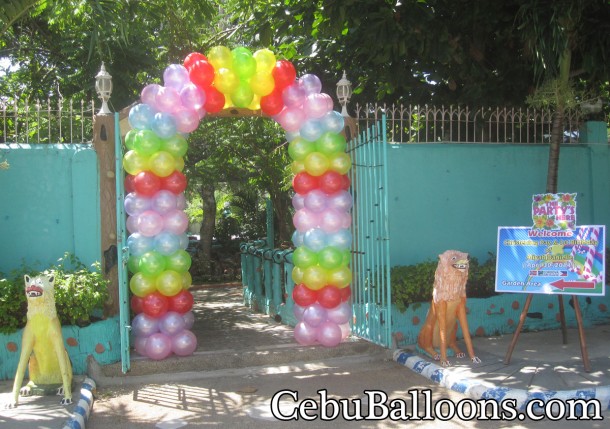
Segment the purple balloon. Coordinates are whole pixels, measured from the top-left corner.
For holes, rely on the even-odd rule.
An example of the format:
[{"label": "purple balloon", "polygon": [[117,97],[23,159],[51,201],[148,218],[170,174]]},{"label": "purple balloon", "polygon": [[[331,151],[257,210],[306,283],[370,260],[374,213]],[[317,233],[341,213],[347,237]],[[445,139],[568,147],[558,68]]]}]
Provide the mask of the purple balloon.
[{"label": "purple balloon", "polygon": [[282,93],[282,97],[285,106],[290,107],[298,107],[302,105],[306,97],[306,94],[299,81],[295,81],[295,82],[285,88]]},{"label": "purple balloon", "polygon": [[206,98],[205,93],[198,87],[194,83],[189,82],[184,86],[180,92],[180,96],[183,106],[191,110],[196,110],[201,108],[205,104]]},{"label": "purple balloon", "polygon": [[295,317],[298,321],[302,321],[303,319],[304,313],[306,309],[306,307],[303,307],[295,303],[293,306],[293,313]]},{"label": "purple balloon", "polygon": [[313,93],[315,94],[308,94],[303,103],[303,107],[304,111],[308,118],[314,118],[316,119],[324,117],[332,108],[332,100],[328,94]]},{"label": "purple balloon", "polygon": [[319,325],[317,329],[317,334],[316,338],[319,343],[327,347],[332,347],[336,346],[341,342],[342,338],[342,333],[341,329],[338,324],[331,321],[327,321]]},{"label": "purple balloon", "polygon": [[290,107],[286,106],[276,117],[277,122],[281,125],[284,130],[288,132],[295,132],[299,130],[302,124],[306,118],[304,113],[300,107]]},{"label": "purple balloon", "polygon": [[182,331],[185,327],[185,321],[181,314],[173,311],[169,311],[160,318],[159,323],[159,328],[160,332],[170,337]]},{"label": "purple balloon", "polygon": [[145,236],[137,232],[135,232],[128,237],[127,241],[127,245],[129,249],[130,254],[134,256],[140,256],[149,251],[153,250],[154,242],[153,238]]},{"label": "purple balloon", "polygon": [[189,133],[197,129],[200,121],[200,117],[197,111],[193,109],[181,108],[172,113],[175,121],[176,126],[176,130],[181,133]]},{"label": "purple balloon", "polygon": [[327,206],[329,197],[322,191],[318,189],[314,189],[306,194],[304,198],[304,207],[313,212],[319,213],[325,210]]},{"label": "purple balloon", "polygon": [[343,214],[333,209],[330,208],[323,211],[320,216],[319,220],[321,228],[325,233],[330,234],[334,233],[345,227],[343,225],[345,220]]},{"label": "purple balloon", "polygon": [[188,227],[188,216],[183,211],[176,209],[169,211],[164,217],[163,220],[163,228],[164,230],[173,234],[179,235],[184,233]]},{"label": "purple balloon", "polygon": [[307,323],[309,326],[316,327],[326,320],[327,316],[327,310],[318,303],[317,302],[313,304],[308,306],[303,313],[303,321]]},{"label": "purple balloon", "polygon": [[348,211],[352,208],[353,204],[353,199],[351,194],[347,190],[343,190],[336,193],[329,197],[328,206],[339,211]]},{"label": "purple balloon", "polygon": [[140,195],[135,192],[131,192],[125,196],[124,202],[124,206],[126,213],[133,216],[141,213],[146,210],[150,209],[152,203],[150,198],[144,197]]},{"label": "purple balloon", "polygon": [[172,340],[166,335],[162,333],[156,333],[149,336],[146,341],[145,350],[146,356],[154,360],[161,360],[167,358],[172,352]]},{"label": "purple balloon", "polygon": [[145,345],[146,347],[147,338],[149,337],[137,337],[136,335],[134,342],[134,348],[136,352],[137,353],[143,356],[146,356]]},{"label": "purple balloon", "polygon": [[132,323],[132,331],[136,337],[147,337],[158,332],[159,332],[158,319],[149,316],[144,313],[139,313],[133,318]]},{"label": "purple balloon", "polygon": [[328,320],[340,325],[348,322],[352,316],[352,312],[351,307],[348,302],[343,301],[337,306],[333,308],[326,310]]},{"label": "purple balloon", "polygon": [[158,92],[162,85],[152,83],[152,84],[146,85],[143,89],[141,93],[141,102],[153,106],[156,104],[155,100]]},{"label": "purple balloon", "polygon": [[197,337],[189,330],[185,329],[173,336],[171,340],[171,349],[173,353],[179,356],[187,356],[193,354],[197,347]]},{"label": "purple balloon", "polygon": [[187,70],[183,65],[177,64],[171,64],[164,70],[163,77],[164,85],[172,88],[179,92],[187,83],[190,83],[189,74]]},{"label": "purple balloon", "polygon": [[151,208],[158,213],[163,215],[177,208],[177,198],[175,194],[170,191],[166,190],[159,190],[151,199]]},{"label": "purple balloon", "polygon": [[180,210],[184,210],[186,207],[186,198],[184,193],[181,193],[176,196],[176,208]]},{"label": "purple balloon", "polygon": [[304,208],[296,211],[293,217],[293,223],[296,229],[300,231],[300,232],[304,232],[316,227],[318,224],[319,218],[318,214],[306,208]]},{"label": "purple balloon", "polygon": [[294,336],[297,342],[302,345],[312,345],[316,343],[317,329],[314,327],[309,326],[306,322],[302,321],[297,323],[294,329]]},{"label": "purple balloon", "polygon": [[187,329],[191,329],[193,326],[195,321],[195,317],[193,311],[189,311],[185,313],[182,316],[185,322],[185,324],[184,328]]},{"label": "purple balloon", "polygon": [[305,197],[301,194],[297,193],[296,192],[292,198],[292,204],[296,211],[297,210],[302,209],[304,206],[304,201]]},{"label": "purple balloon", "polygon": [[130,234],[137,233],[138,230],[137,225],[137,216],[128,216],[126,220],[126,227],[128,231]]},{"label": "purple balloon", "polygon": [[163,218],[160,214],[155,211],[151,210],[146,210],[138,215],[137,224],[138,231],[143,235],[148,237],[152,237],[157,235],[163,230],[164,222]]},{"label": "purple balloon", "polygon": [[328,245],[330,245],[327,235],[322,229],[318,228],[312,228],[304,233],[303,239],[303,243],[310,249],[315,252],[318,252]]},{"label": "purple balloon", "polygon": [[300,77],[299,81],[302,87],[306,94],[320,93],[322,88],[322,84],[320,80],[316,75],[312,74],[306,74]]}]

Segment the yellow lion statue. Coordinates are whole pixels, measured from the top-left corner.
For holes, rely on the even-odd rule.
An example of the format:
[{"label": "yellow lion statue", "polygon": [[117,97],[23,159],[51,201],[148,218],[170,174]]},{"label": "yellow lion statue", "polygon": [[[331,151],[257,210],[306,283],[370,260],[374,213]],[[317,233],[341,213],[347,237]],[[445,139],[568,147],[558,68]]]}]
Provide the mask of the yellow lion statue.
[{"label": "yellow lion statue", "polygon": [[[468,254],[454,250],[447,250],[439,256],[439,260],[435,275],[432,300],[428,314],[418,336],[418,347],[436,360],[440,360],[442,366],[450,366],[447,356],[447,347],[453,350],[457,358],[462,358],[466,355],[458,348],[456,336],[459,322],[461,327],[469,356],[474,363],[481,363],[480,359],[475,356],[466,315],[466,287],[469,265]],[[435,348],[441,349],[439,354]]]}]

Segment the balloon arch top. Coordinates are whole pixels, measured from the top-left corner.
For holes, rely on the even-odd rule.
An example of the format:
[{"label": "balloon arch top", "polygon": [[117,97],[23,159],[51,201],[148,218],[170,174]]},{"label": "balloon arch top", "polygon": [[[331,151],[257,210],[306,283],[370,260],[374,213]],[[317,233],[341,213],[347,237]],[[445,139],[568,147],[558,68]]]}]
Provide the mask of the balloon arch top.
[{"label": "balloon arch top", "polygon": [[320,79],[311,73],[298,77],[292,62],[277,59],[272,51],[264,49],[253,52],[243,47],[232,49],[219,45],[211,49],[207,56],[196,52],[189,54],[181,65],[172,63],[163,73],[163,85],[149,84],[141,91],[141,103],[130,109],[129,122],[132,128],[125,137],[126,152],[123,159],[126,195],[124,202],[127,219],[130,281],[131,307],[136,315],[132,322],[136,352],[154,359],[163,359],[173,353],[180,356],[192,354],[197,346],[196,336],[189,330],[193,323],[190,267],[192,259],[186,251],[188,219],[184,211],[186,204],[184,194],[187,182],[183,173],[188,134],[196,129],[206,114],[218,114],[226,108],[238,108],[261,112],[279,123],[286,132],[295,192],[292,202],[295,210],[293,242],[296,248],[293,255],[294,309],[298,322],[294,330],[295,339],[302,345],[320,344],[330,347],[337,345],[349,334],[351,272],[349,267],[352,236],[350,231],[352,198],[349,192],[350,182],[347,176],[351,163],[343,133],[344,120],[340,113],[333,110],[333,99],[323,92]]}]

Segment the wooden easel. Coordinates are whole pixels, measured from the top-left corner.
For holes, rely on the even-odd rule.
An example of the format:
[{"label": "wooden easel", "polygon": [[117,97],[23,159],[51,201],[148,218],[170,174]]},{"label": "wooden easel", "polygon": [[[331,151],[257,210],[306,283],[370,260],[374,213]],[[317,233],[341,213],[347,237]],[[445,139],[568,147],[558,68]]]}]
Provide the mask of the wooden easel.
[{"label": "wooden easel", "polygon": [[[581,312],[577,295],[572,295],[574,307],[578,328],[579,337],[584,369],[587,373],[591,372],[591,368],[586,343]],[[520,315],[519,322],[508,349],[504,362],[505,366],[510,363],[511,357],[527,315],[527,312],[534,294],[529,293],[526,299],[524,306]],[[563,344],[567,344],[567,332],[564,309],[563,295],[558,295],[560,318]]]}]

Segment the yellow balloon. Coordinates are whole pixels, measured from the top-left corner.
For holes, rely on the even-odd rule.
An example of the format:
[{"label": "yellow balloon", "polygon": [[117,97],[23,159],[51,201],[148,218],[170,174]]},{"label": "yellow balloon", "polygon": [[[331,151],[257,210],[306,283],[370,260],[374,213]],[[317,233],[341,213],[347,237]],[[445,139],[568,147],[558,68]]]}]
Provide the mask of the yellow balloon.
[{"label": "yellow balloon", "polygon": [[182,288],[186,290],[190,288],[192,284],[192,278],[191,274],[187,271],[181,273],[182,279]]},{"label": "yellow balloon", "polygon": [[328,282],[328,272],[323,268],[317,265],[308,267],[304,271],[303,278],[303,282],[309,289],[314,290],[318,290],[324,287]]},{"label": "yellow balloon", "polygon": [[175,170],[177,170],[181,172],[183,171],[185,166],[185,162],[183,157],[178,157],[173,159],[175,159]]},{"label": "yellow balloon", "polygon": [[296,175],[297,174],[305,171],[305,166],[303,161],[296,161],[296,160],[291,163],[291,169],[292,173]]},{"label": "yellow balloon", "polygon": [[182,290],[183,282],[181,274],[175,271],[171,270],[167,270],[159,274],[156,280],[156,287],[159,292],[163,295],[168,296],[173,296],[177,294]]},{"label": "yellow balloon", "polygon": [[329,168],[330,163],[328,158],[320,152],[312,152],[305,157],[304,163],[305,169],[310,175],[315,176],[320,176],[326,172]]},{"label": "yellow balloon", "polygon": [[254,110],[252,111],[259,110],[260,110],[260,96],[254,94],[253,100],[252,101],[248,107],[249,110]]},{"label": "yellow balloon", "polygon": [[228,47],[222,46],[216,46],[211,48],[207,56],[209,62],[214,68],[217,71],[222,68],[230,68],[232,65],[232,54]]},{"label": "yellow balloon", "polygon": [[150,169],[153,173],[159,177],[166,177],[173,173],[176,168],[176,164],[175,160],[173,156],[167,152],[163,151],[158,151],[150,157],[149,163],[150,165]]},{"label": "yellow balloon", "polygon": [[239,84],[239,78],[231,69],[223,67],[217,70],[214,81],[214,85],[221,93],[226,94],[230,94],[236,89]]},{"label": "yellow balloon", "polygon": [[250,85],[254,93],[260,96],[265,96],[270,94],[274,90],[275,84],[273,77],[270,73],[262,72],[257,72],[251,77],[250,81]]},{"label": "yellow balloon", "polygon": [[292,278],[295,284],[299,284],[303,282],[303,277],[304,273],[302,269],[298,267],[294,267],[292,271]]},{"label": "yellow balloon", "polygon": [[339,152],[329,156],[329,168],[334,171],[344,176],[350,169],[352,164],[351,158],[347,153],[343,152]]},{"label": "yellow balloon", "polygon": [[273,52],[268,49],[261,49],[254,52],[253,56],[256,61],[257,65],[257,72],[262,72],[271,73],[271,72],[275,66],[276,62],[276,58]]},{"label": "yellow balloon", "polygon": [[148,276],[140,272],[136,272],[132,277],[130,281],[130,289],[134,295],[140,297],[144,297],[147,295],[156,291],[156,277]]},{"label": "yellow balloon", "polygon": [[139,173],[148,169],[149,165],[149,159],[134,150],[130,150],[126,152],[123,158],[123,166],[125,170],[128,174],[135,175]]},{"label": "yellow balloon", "polygon": [[350,269],[346,266],[342,266],[330,271],[328,275],[328,284],[333,285],[339,288],[344,288],[348,286],[351,282],[352,278],[352,273]]}]

